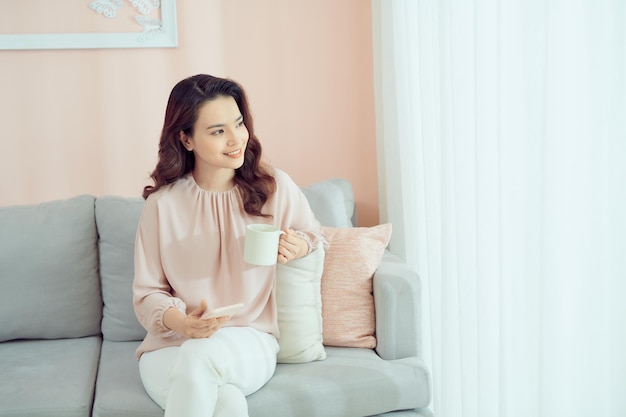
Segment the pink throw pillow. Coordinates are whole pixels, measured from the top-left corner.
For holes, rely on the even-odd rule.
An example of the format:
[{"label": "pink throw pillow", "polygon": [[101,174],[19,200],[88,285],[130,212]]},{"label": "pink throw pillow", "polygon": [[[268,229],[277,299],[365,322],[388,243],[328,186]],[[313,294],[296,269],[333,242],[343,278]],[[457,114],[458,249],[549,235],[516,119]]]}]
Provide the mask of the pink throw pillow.
[{"label": "pink throw pillow", "polygon": [[372,278],[374,273],[381,263],[384,251],[391,237],[392,227],[389,223],[371,227],[338,228],[322,227],[322,231],[329,244],[326,254],[321,284],[322,299],[323,345],[349,347],[370,348],[376,347],[375,328],[375,315]]}]

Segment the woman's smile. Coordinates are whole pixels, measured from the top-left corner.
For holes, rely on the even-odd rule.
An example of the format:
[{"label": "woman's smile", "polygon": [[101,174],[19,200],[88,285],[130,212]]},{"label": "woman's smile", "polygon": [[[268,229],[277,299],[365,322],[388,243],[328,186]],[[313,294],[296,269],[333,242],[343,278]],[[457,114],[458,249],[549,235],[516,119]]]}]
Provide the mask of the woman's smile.
[{"label": "woman's smile", "polygon": [[231,158],[237,158],[243,155],[242,149],[241,148],[236,150],[223,154]]}]

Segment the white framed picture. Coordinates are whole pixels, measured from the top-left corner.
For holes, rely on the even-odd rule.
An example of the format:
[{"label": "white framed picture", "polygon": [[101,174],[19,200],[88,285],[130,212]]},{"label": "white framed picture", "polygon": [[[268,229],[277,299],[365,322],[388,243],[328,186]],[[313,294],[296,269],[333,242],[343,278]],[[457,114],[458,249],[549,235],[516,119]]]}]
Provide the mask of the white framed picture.
[{"label": "white framed picture", "polygon": [[[0,26],[6,29],[0,29],[0,50],[72,49],[111,48],[165,48],[178,46],[176,11],[176,0],[89,0],[82,2],[62,0],[46,0],[46,4],[38,0],[22,0],[18,2],[0,2]],[[19,33],[6,33],[12,25],[19,29]],[[45,17],[51,15],[55,17],[46,22]],[[54,26],[54,31],[50,29],[46,32],[46,26]],[[54,10],[42,10],[53,6]]]}]

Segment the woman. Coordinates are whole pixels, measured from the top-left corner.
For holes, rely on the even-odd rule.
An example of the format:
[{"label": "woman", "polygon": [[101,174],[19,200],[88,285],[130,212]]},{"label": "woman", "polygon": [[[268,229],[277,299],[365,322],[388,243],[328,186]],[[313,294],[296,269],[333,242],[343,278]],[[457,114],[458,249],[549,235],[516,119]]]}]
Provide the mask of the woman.
[{"label": "woman", "polygon": [[[159,147],[158,162],[152,176],[155,185],[145,186],[143,195],[146,200],[136,236],[133,294],[136,316],[148,332],[137,353],[142,381],[147,392],[165,411],[165,416],[248,416],[245,396],[261,388],[273,375],[276,364],[278,328],[274,292],[275,266],[253,266],[243,262],[245,227],[252,223],[273,224],[285,231],[280,240],[277,261],[283,263],[307,255],[323,241],[319,225],[298,186],[282,171],[268,167],[262,161],[261,145],[254,133],[252,119],[244,90],[236,82],[207,75],[197,75],[180,81],[173,89],[168,101]],[[211,310],[235,303],[244,303],[243,309],[231,317],[203,318]]]}]

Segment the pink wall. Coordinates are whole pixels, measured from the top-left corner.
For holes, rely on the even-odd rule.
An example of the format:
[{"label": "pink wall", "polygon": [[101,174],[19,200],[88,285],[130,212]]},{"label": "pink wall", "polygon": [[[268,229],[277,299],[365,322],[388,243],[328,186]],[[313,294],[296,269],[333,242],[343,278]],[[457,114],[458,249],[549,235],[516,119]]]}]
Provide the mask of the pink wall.
[{"label": "pink wall", "polygon": [[116,49],[0,51],[0,124],[2,128],[0,159],[0,205],[26,204],[83,194],[138,196],[156,162],[157,143],[167,97],[172,86],[182,78],[200,72],[233,78],[242,83],[249,94],[258,134],[264,144],[265,154],[272,164],[287,171],[301,186],[335,176],[348,178],[354,186],[361,226],[378,224],[378,206],[373,79],[371,11],[370,2],[361,0],[270,0],[186,1],[178,0],[179,47],[171,49]]}]

